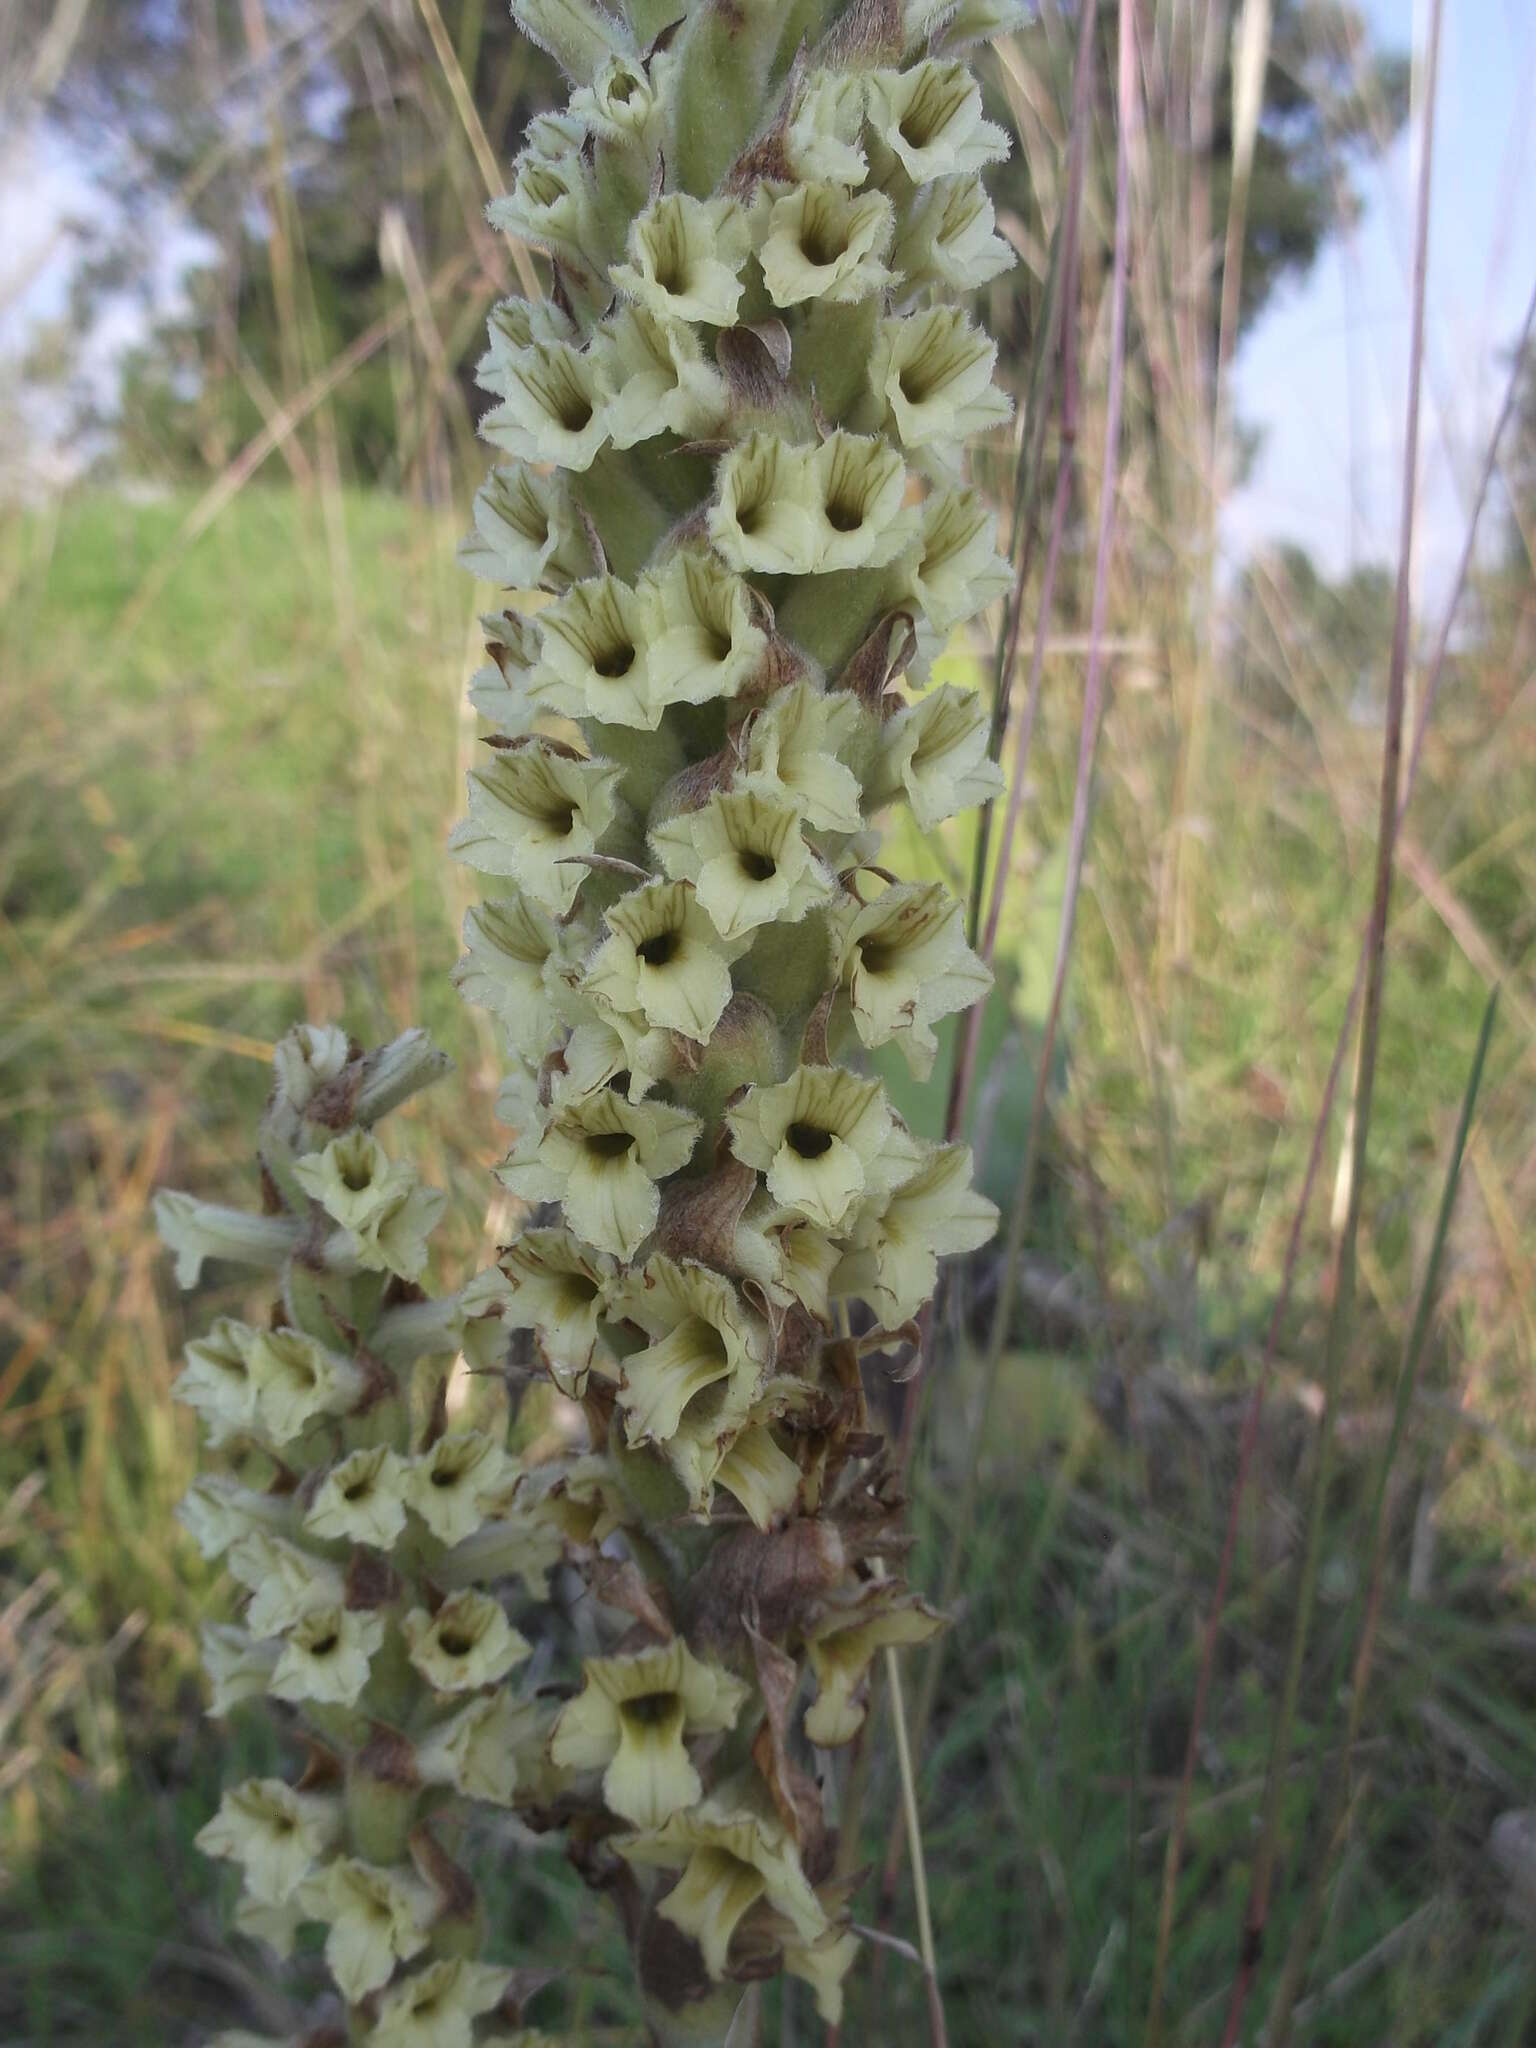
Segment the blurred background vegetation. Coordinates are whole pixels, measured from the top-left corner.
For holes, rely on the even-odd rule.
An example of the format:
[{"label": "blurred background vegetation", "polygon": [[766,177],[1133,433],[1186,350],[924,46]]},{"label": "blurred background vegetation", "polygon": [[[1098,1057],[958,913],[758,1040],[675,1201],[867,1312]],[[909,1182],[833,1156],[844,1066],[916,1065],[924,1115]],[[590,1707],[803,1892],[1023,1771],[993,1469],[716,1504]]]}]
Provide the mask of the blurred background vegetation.
[{"label": "blurred background vegetation", "polygon": [[[1411,66],[1336,0],[1142,0],[1126,404],[1108,626],[1109,681],[1083,894],[1014,1309],[987,1410],[986,1323],[1002,1279],[994,1247],[950,1290],[912,1473],[919,1584],[955,1582],[955,1627],[918,1764],[940,1969],[954,2044],[1216,2042],[1235,1974],[1261,1824],[1278,1873],[1242,2040],[1258,2042],[1282,1976],[1295,1976],[1292,2040],[1519,2045],[1536,2037],[1536,1085],[1535,365],[1528,359],[1401,835],[1358,1273],[1336,1401],[1323,1392],[1324,1335],[1351,1159],[1348,1062],[1277,1341],[1200,1728],[1191,1722],[1241,1441],[1369,905],[1396,563],[1330,578],[1297,546],[1212,571],[1220,510],[1250,446],[1225,382],[1252,322],[1358,214],[1361,179],[1410,116]],[[278,1740],[257,1717],[222,1731],[201,1718],[195,1623],[219,1592],[171,1516],[192,1467],[194,1427],[169,1401],[184,1314],[149,1229],[148,1197],[163,1181],[243,1200],[271,1042],[296,1017],[339,1018],[365,1040],[425,1022],[457,1068],[410,1119],[417,1159],[452,1195],[451,1285],[505,1233],[488,1168],[503,1153],[494,1045],[449,989],[462,889],[442,850],[476,736],[463,691],[485,599],[452,560],[479,468],[472,371],[487,309],[516,279],[481,210],[555,81],[490,0],[18,0],[0,16],[0,116],[66,153],[90,187],[65,311],[28,333],[0,394],[0,2040],[104,2044],[195,2041],[217,2023],[286,2029],[320,1980],[223,1934],[221,1885],[189,1845],[220,1782]],[[971,1119],[988,1190],[1014,1203],[1063,899],[1103,450],[1114,157],[1114,8],[1097,23],[1081,288],[1082,384],[1064,550]],[[1073,10],[1042,0],[1038,20],[987,60],[987,93],[1018,142],[994,189],[1021,264],[984,307],[1021,393],[1044,358],[1072,88]],[[583,1959],[535,2013],[628,2040],[605,1921],[553,1855],[490,1842],[510,1960]],[[866,1746],[864,1923],[911,1936],[905,1865],[887,1855],[896,1774],[886,1709]],[[1288,1758],[1272,1823],[1261,1823],[1325,1408],[1336,1441]],[[1403,1432],[1393,1406],[1486,1002],[1502,990]],[[889,1947],[865,1962],[844,2041],[926,2039],[919,1972]],[[1272,15],[1254,160],[1233,225],[1231,28]],[[1022,708],[1042,550],[1034,548],[1016,671],[978,641],[944,657],[951,673]],[[1031,521],[1018,442],[977,457],[1016,534]],[[69,482],[41,489],[28,456],[40,419],[71,454]],[[979,851],[967,833],[892,855],[962,875]],[[901,1105],[925,1129],[942,1124],[949,1060]],[[1434,613],[1415,622],[1409,710],[1433,677]],[[773,1999],[765,2039],[819,2040],[810,2012]],[[128,309],[134,342],[104,379],[91,339]],[[1187,1750],[1194,1768],[1175,1882],[1165,1879]],[[1373,1656],[1357,1715],[1342,1706],[1364,1630]],[[1388,1543],[1379,1583],[1368,1569],[1377,1502]],[[190,271],[166,308],[167,244]]]}]

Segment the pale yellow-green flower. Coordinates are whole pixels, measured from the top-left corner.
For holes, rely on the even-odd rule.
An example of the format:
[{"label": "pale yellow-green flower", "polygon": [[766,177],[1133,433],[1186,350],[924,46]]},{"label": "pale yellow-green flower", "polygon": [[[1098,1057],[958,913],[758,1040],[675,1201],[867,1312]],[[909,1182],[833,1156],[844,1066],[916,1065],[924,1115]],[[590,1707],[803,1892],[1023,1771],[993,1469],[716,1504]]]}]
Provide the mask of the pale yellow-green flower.
[{"label": "pale yellow-green flower", "polygon": [[997,1208],[972,1185],[971,1151],[964,1146],[929,1147],[911,1172],[855,1223],[852,1249],[833,1276],[833,1292],[864,1297],[887,1328],[896,1328],[917,1312],[936,1287],[938,1257],[973,1250],[988,1241],[997,1225]]},{"label": "pale yellow-green flower", "polygon": [[538,615],[542,637],[540,659],[529,681],[529,695],[542,708],[573,718],[596,716],[608,723],[654,731],[665,705],[654,689],[643,607],[634,589],[617,576],[603,576],[577,583]]},{"label": "pale yellow-green flower", "polygon": [[727,1408],[743,1420],[756,1394],[768,1358],[768,1333],[763,1320],[748,1309],[728,1278],[693,1260],[676,1261],[660,1253],[614,1290],[613,1313],[637,1324],[653,1340],[625,1360],[619,1399],[627,1414],[630,1443],[663,1442],[675,1435],[689,1406],[718,1386],[724,1391]]},{"label": "pale yellow-green flower", "polygon": [[800,1493],[801,1469],[776,1441],[768,1422],[783,1404],[771,1399],[753,1408],[745,1424],[731,1433],[720,1448],[707,1483],[720,1486],[733,1495],[758,1530],[767,1531],[793,1508]]},{"label": "pale yellow-green flower", "polygon": [[327,1471],[303,1517],[306,1530],[322,1540],[363,1543],[388,1551],[406,1526],[403,1462],[396,1451],[384,1444],[356,1448]]},{"label": "pale yellow-green flower", "polygon": [[884,438],[854,435],[840,430],[829,435],[814,452],[813,467],[820,495],[820,527],[815,540],[814,568],[821,574],[888,564],[905,549],[918,524],[918,508],[906,506],[907,472],[899,452]]},{"label": "pale yellow-green flower", "polygon": [[485,580],[518,590],[561,589],[589,570],[590,551],[571,507],[568,489],[560,478],[544,475],[523,462],[495,467],[477,493],[473,504],[474,532],[460,550],[460,563]]},{"label": "pale yellow-green flower", "polygon": [[391,1160],[371,1132],[355,1128],[336,1137],[320,1152],[305,1155],[293,1164],[294,1179],[354,1241],[354,1258],[368,1271],[391,1271],[408,1280],[418,1279],[426,1263],[426,1239],[443,1212],[445,1193],[420,1187],[414,1170],[407,1162]]},{"label": "pale yellow-green flower", "polygon": [[256,1385],[249,1366],[249,1350],[257,1332],[235,1319],[221,1316],[204,1336],[187,1343],[184,1363],[171,1389],[176,1399],[197,1411],[211,1445],[216,1447],[257,1425]]},{"label": "pale yellow-green flower", "polygon": [[996,345],[955,307],[943,305],[879,323],[869,366],[870,384],[877,397],[883,398],[904,445],[910,449],[942,449],[1005,422],[1011,413],[1011,402],[993,382]]},{"label": "pale yellow-green flower", "polygon": [[444,1432],[424,1451],[408,1460],[403,1483],[404,1501],[442,1544],[456,1545],[478,1528],[491,1504],[507,1485],[512,1465],[503,1445],[481,1430],[463,1429]]},{"label": "pale yellow-green flower", "polygon": [[746,731],[744,787],[782,789],[797,801],[810,828],[857,833],[862,823],[860,782],[841,756],[864,714],[856,699],[848,692],[824,693],[804,678],[778,691],[752,720]]},{"label": "pale yellow-green flower", "polygon": [[676,1065],[679,1051],[672,1033],[646,1024],[639,1016],[611,1010],[596,1015],[595,1010],[573,1028],[563,1050],[563,1069],[552,1077],[552,1096],[555,1101],[575,1100],[615,1086],[632,1102],[640,1102]]},{"label": "pale yellow-green flower", "polygon": [[717,471],[717,496],[708,514],[708,533],[731,568],[748,573],[805,574],[815,569],[825,525],[822,495],[813,450],[792,445],[771,434],[755,432],[727,452]]},{"label": "pale yellow-green flower", "polygon": [[525,1132],[500,1170],[500,1178],[514,1192],[532,1200],[561,1200],[569,1226],[591,1245],[625,1261],[631,1258],[654,1226],[659,1209],[658,1181],[679,1169],[691,1155],[699,1130],[699,1120],[684,1110],[651,1101],[630,1103],[609,1089],[598,1095],[556,1104],[543,1127]]},{"label": "pale yellow-green flower", "polygon": [[473,905],[466,914],[463,933],[466,950],[454,972],[455,983],[466,999],[490,1011],[501,1024],[510,1049],[535,1061],[547,1051],[558,1029],[566,976],[575,969],[568,929],[559,926],[546,910],[519,891]]},{"label": "pale yellow-green flower", "polygon": [[677,1810],[696,1804],[702,1796],[702,1782],[685,1746],[685,1736],[720,1732],[734,1725],[747,1696],[747,1686],[726,1671],[697,1659],[679,1637],[668,1643],[610,1657],[588,1657],[583,1664],[583,1691],[560,1711],[551,1736],[550,1755],[556,1766],[579,1771],[603,1770],[603,1796],[608,1809],[639,1827],[658,1826]]},{"label": "pale yellow-green flower", "polygon": [[595,851],[617,814],[616,786],[625,771],[620,764],[582,757],[550,741],[537,739],[496,751],[489,761],[471,770],[468,780],[469,814],[450,835],[449,850],[472,869],[514,879],[538,905],[559,916],[570,910],[585,872],[580,860]]},{"label": "pale yellow-green flower", "polygon": [[867,1683],[870,1664],[879,1649],[927,1643],[944,1625],[944,1618],[913,1596],[894,1593],[888,1585],[875,1583],[853,1596],[818,1625],[807,1644],[809,1659],[820,1691],[805,1716],[805,1731],[810,1740],[824,1748],[847,1743],[856,1735],[868,1712]]},{"label": "pale yellow-green flower", "polygon": [[206,1474],[196,1477],[174,1512],[205,1558],[216,1559],[240,1538],[258,1529],[275,1534],[287,1527],[292,1518],[292,1503],[280,1494],[264,1493],[245,1487],[226,1475]]},{"label": "pale yellow-green flower", "polygon": [[766,923],[795,923],[833,894],[833,877],[803,837],[801,808],[791,796],[760,786],[716,793],[701,808],[675,816],[652,831],[652,845],[668,873],[693,883],[699,905],[723,940],[736,942]]},{"label": "pale yellow-green flower", "polygon": [[344,1596],[344,1578],[337,1566],[305,1549],[262,1530],[252,1530],[235,1542],[228,1551],[227,1565],[232,1577],[252,1595],[245,1617],[246,1624],[256,1636],[268,1636],[287,1629],[313,1608],[335,1604]]},{"label": "pale yellow-green flower", "polygon": [[743,291],[741,273],[751,247],[751,229],[745,211],[737,201],[722,196],[703,200],[675,191],[654,200],[634,221],[628,234],[628,262],[613,267],[613,283],[656,317],[725,326],[733,324]]},{"label": "pale yellow-green flower", "polygon": [[495,2009],[512,1978],[509,1970],[455,1958],[429,1963],[425,1968],[381,1993],[378,2014],[368,2038],[369,2048],[472,2048],[474,2020]]},{"label": "pale yellow-green flower", "polygon": [[979,84],[962,63],[928,59],[902,70],[877,70],[868,76],[867,119],[872,130],[897,159],[914,185],[944,176],[974,172],[1008,155],[1008,140],[1002,129],[983,118]]},{"label": "pale yellow-green flower", "polygon": [[237,1704],[265,1693],[281,1653],[281,1644],[273,1640],[257,1641],[246,1630],[226,1625],[204,1624],[200,1637],[202,1660],[210,1691],[208,1711],[213,1716],[225,1715]]},{"label": "pale yellow-green flower", "polygon": [[273,1054],[274,1079],[277,1092],[292,1110],[304,1111],[318,1090],[337,1077],[348,1062],[349,1050],[347,1035],[338,1026],[301,1023],[291,1028],[276,1044]]},{"label": "pale yellow-green flower", "polygon": [[785,138],[786,153],[800,179],[827,181],[856,188],[865,181],[867,163],[862,141],[865,100],[865,75],[857,71],[827,70],[811,73],[802,85]]},{"label": "pale yellow-green flower", "polygon": [[296,1329],[254,1332],[247,1349],[248,1370],[255,1389],[257,1412],[262,1427],[279,1445],[299,1436],[316,1420],[343,1414],[356,1405],[367,1388],[367,1376],[357,1363]]},{"label": "pale yellow-green flower", "polygon": [[674,551],[661,568],[643,577],[638,586],[645,616],[655,688],[663,703],[701,704],[737,692],[762,661],[767,642],[757,603],[746,583],[714,556],[690,548]]},{"label": "pale yellow-green flower", "polygon": [[260,1902],[279,1906],[288,1900],[337,1835],[342,1821],[339,1803],[329,1797],[298,1792],[277,1778],[250,1778],[226,1790],[216,1814],[194,1837],[203,1854],[232,1861],[240,1865],[248,1892]]},{"label": "pale yellow-green flower", "polygon": [[501,1253],[501,1266],[514,1288],[503,1318],[509,1328],[535,1330],[543,1356],[558,1387],[571,1398],[580,1398],[590,1372],[616,1382],[620,1367],[602,1324],[608,1292],[616,1270],[612,1257],[584,1246],[569,1230],[551,1228],[526,1231]]},{"label": "pale yellow-green flower", "polygon": [[867,904],[848,894],[831,911],[829,921],[835,973],[846,992],[859,1038],[870,1048],[895,1041],[917,1079],[927,1078],[937,1051],[933,1022],[980,1000],[991,986],[992,974],[965,943],[962,908],[941,884],[897,883]]},{"label": "pale yellow-green flower", "polygon": [[502,402],[485,415],[480,430],[492,443],[519,459],[538,464],[555,464],[572,473],[586,471],[608,440],[611,393],[603,361],[598,355],[566,344],[536,342],[507,363],[501,379]]},{"label": "pale yellow-green flower", "polygon": [[1007,272],[1018,260],[1012,245],[996,231],[996,217],[991,199],[975,177],[960,175],[938,179],[919,194],[898,222],[891,265],[904,280],[907,293],[932,286],[947,294],[965,294]]},{"label": "pale yellow-green flower", "polygon": [[852,195],[836,182],[816,181],[797,185],[772,202],[759,258],[769,294],[778,307],[789,308],[814,299],[837,305],[850,304],[887,288],[893,278],[882,259],[890,247],[894,214],[889,199],[879,192]]},{"label": "pale yellow-green flower", "polygon": [[[710,919],[688,883],[673,881],[646,884],[628,893],[605,913],[609,935],[590,960],[582,979],[583,989],[611,1011],[640,1018],[649,1026],[673,1030],[700,1042],[708,1039],[733,992],[729,964]],[[727,940],[738,933],[721,929]]]},{"label": "pale yellow-green flower", "polygon": [[[514,163],[511,189],[493,200],[487,212],[493,226],[584,270],[590,266],[601,239],[595,208],[595,195],[589,169],[577,150],[568,146],[575,137],[562,132],[561,117],[543,119],[536,136],[530,129],[530,145],[520,152]],[[482,381],[491,389],[504,388],[490,382],[482,368]],[[529,340],[534,339],[529,321]]]},{"label": "pale yellow-green flower", "polygon": [[308,1610],[284,1632],[282,1652],[269,1685],[274,1697],[291,1701],[350,1706],[355,1704],[369,1680],[371,1658],[382,1647],[386,1626],[384,1617],[376,1612],[350,1610],[339,1603]]},{"label": "pale yellow-green flower", "polygon": [[401,1623],[411,1663],[438,1693],[473,1690],[494,1683],[531,1653],[531,1645],[510,1624],[499,1602],[486,1593],[470,1588],[453,1593],[432,1615],[422,1608],[411,1609]]},{"label": "pale yellow-green flower", "polygon": [[612,142],[633,145],[647,151],[660,139],[665,113],[645,64],[629,56],[616,53],[601,66],[592,80],[571,95],[569,114],[586,128]]},{"label": "pale yellow-green flower", "polygon": [[803,1944],[812,1945],[828,1930],[827,1916],[805,1876],[793,1842],[780,1823],[712,1799],[690,1811],[675,1814],[660,1827],[616,1842],[614,1846],[632,1863],[663,1868],[683,1867],[680,1880],[659,1904],[658,1911],[697,1943],[711,1977],[724,1977],[731,1939],[743,1916],[761,1899],[788,1921]]},{"label": "pale yellow-green flower", "polygon": [[354,2004],[389,1981],[398,1962],[409,1960],[427,1946],[429,1926],[439,1907],[435,1893],[410,1872],[375,1865],[354,1857],[341,1857],[308,1878],[300,1888],[299,1901],[308,1917],[326,1924],[325,1960],[343,1995]]},{"label": "pale yellow-green flower", "polygon": [[177,1285],[185,1290],[197,1285],[203,1263],[210,1259],[270,1270],[279,1269],[296,1246],[303,1226],[291,1215],[265,1216],[204,1201],[178,1190],[160,1189],[154,1197],[153,1212],[158,1235],[175,1258]]},{"label": "pale yellow-green flower", "polygon": [[[298,1931],[305,1917],[292,1900],[280,1905],[271,1905],[243,1892],[233,1908],[231,1922],[234,1930],[251,1940],[265,1943],[282,1960],[287,1961],[292,1955]],[[242,2034],[226,2034],[215,2037],[211,2048],[239,2048],[239,2044],[256,2044],[256,2048],[271,2048],[271,2043],[257,2043],[256,2037]]]},{"label": "pale yellow-green flower", "polygon": [[812,1944],[787,1941],[782,1950],[785,1970],[812,1985],[818,2015],[828,2026],[835,2027],[840,2023],[843,2012],[843,1983],[858,1956],[859,1940],[852,1933],[830,1929]]},{"label": "pale yellow-green flower", "polygon": [[1010,590],[1013,573],[996,551],[996,517],[978,493],[968,488],[932,492],[921,508],[921,526],[915,542],[893,569],[894,596],[918,604],[937,642],[942,642],[955,627]]},{"label": "pale yellow-green flower", "polygon": [[989,718],[976,693],[945,684],[899,710],[884,729],[879,769],[879,789],[885,795],[904,793],[920,828],[928,830],[958,812],[995,797],[1003,788],[1002,774],[988,756]]},{"label": "pale yellow-green flower", "polygon": [[538,1740],[538,1710],[501,1690],[475,1698],[417,1740],[415,1759],[417,1773],[425,1784],[450,1787],[464,1797],[504,1807],[512,1806],[519,1782],[521,1752],[527,1755]]},{"label": "pale yellow-green flower", "polygon": [[802,1066],[783,1083],[755,1086],[726,1116],[735,1157],[765,1174],[768,1191],[776,1200],[822,1229],[837,1230],[871,1189],[881,1185],[881,1166],[894,1134],[891,1113],[880,1083],[840,1067]]},{"label": "pale yellow-green flower", "polygon": [[696,438],[717,428],[729,404],[724,379],[706,358],[696,330],[678,319],[658,317],[637,304],[621,304],[598,326],[592,347],[604,358],[605,376],[612,389],[606,416],[612,445],[621,451],[668,431],[682,438]]}]

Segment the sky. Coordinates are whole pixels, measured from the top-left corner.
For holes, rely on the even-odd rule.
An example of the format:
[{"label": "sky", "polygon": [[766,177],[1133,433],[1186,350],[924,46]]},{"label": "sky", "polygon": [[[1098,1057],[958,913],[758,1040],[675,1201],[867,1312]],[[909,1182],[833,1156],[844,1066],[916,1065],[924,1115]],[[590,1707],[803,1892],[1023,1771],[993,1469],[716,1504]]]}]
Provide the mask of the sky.
[{"label": "sky", "polygon": [[[1240,350],[1234,369],[1236,415],[1261,435],[1259,459],[1226,508],[1222,539],[1229,566],[1269,540],[1299,540],[1331,574],[1371,561],[1395,566],[1404,432],[1411,234],[1419,128],[1413,122],[1385,158],[1361,172],[1365,212],[1351,233],[1328,244],[1310,276],[1278,293]],[[1530,0],[1446,0],[1435,148],[1415,585],[1420,605],[1435,611],[1449,587],[1464,536],[1466,512],[1507,373],[1507,357],[1536,277],[1536,12]],[[0,136],[0,357],[14,352],[30,320],[58,313],[65,301],[72,247],[65,220],[98,204],[82,165],[42,131]],[[1428,0],[1359,0],[1380,44],[1423,50]],[[116,358],[138,329],[126,308],[92,340],[90,373],[105,390]],[[192,245],[169,231],[160,237],[159,303],[174,297],[176,271]]]},{"label": "sky", "polygon": [[[1384,159],[1362,171],[1366,213],[1351,233],[1328,244],[1308,279],[1281,292],[1245,342],[1234,368],[1236,414],[1264,434],[1259,461],[1229,507],[1222,540],[1229,562],[1238,562],[1265,540],[1298,539],[1334,575],[1370,561],[1396,566],[1405,426],[1412,231],[1420,133],[1415,120]],[[1508,357],[1536,282],[1536,9],[1529,0],[1446,0],[1434,141],[1415,578],[1419,603],[1432,611],[1444,602],[1464,540],[1467,512],[1508,375]],[[1366,0],[1363,8],[1382,45],[1423,53],[1428,17],[1422,0]]]}]

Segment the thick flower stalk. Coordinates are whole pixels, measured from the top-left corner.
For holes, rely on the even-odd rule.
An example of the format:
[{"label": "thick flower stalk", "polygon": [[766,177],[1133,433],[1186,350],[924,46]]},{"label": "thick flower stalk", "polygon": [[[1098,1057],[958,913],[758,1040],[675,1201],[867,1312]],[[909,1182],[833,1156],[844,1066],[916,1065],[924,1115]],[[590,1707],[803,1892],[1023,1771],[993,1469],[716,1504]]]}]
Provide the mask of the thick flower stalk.
[{"label": "thick flower stalk", "polygon": [[[836,1861],[830,1754],[858,1735],[879,1650],[926,1640],[941,1623],[901,1579],[900,1500],[865,1406],[862,1360],[909,1341],[944,1256],[977,1248],[995,1225],[964,1148],[923,1142],[899,1118],[866,1055],[888,1045],[926,1077],[942,1021],[981,997],[989,979],[942,884],[895,877],[879,862],[881,814],[904,804],[925,833],[996,789],[982,704],[928,673],[950,634],[1007,588],[989,511],[963,478],[965,442],[1008,417],[988,338],[953,300],[1009,266],[979,174],[1005,152],[963,54],[1014,17],[1008,0],[628,0],[620,19],[589,0],[515,0],[514,15],[572,77],[568,106],[536,120],[492,221],[548,257],[548,296],[497,307],[480,376],[496,400],[482,427],[502,458],[477,497],[467,566],[508,592],[471,694],[492,728],[452,850],[481,880],[457,980],[499,1025],[511,1067],[500,1108],[517,1133],[500,1175],[528,1215],[492,1273],[435,1302],[419,1286],[442,1199],[378,1142],[374,1123],[433,1071],[417,1034],[373,1055],[308,1027],[284,1041],[262,1138],[263,1215],[162,1196],[161,1222],[189,1286],[206,1256],[271,1272],[275,1306],[260,1327],[224,1319],[191,1346],[179,1386],[224,1462],[188,1495],[186,1524],[242,1591],[241,1621],[207,1634],[214,1711],[265,1692],[295,1715],[311,1759],[301,1779],[235,1785],[200,1840],[243,1874],[239,1925],[281,1946],[317,1921],[352,2039],[388,2048],[514,2040],[517,1930],[485,1925],[462,1846],[475,1807],[502,1807],[567,1836],[577,1869],[618,1903],[654,2042],[722,2042],[748,1982],[786,1970],[835,2021],[858,1946]],[[510,1455],[505,1407],[455,1408],[453,1359],[496,1373],[514,1341],[579,1412],[586,1438],[568,1457],[526,1468]]]}]

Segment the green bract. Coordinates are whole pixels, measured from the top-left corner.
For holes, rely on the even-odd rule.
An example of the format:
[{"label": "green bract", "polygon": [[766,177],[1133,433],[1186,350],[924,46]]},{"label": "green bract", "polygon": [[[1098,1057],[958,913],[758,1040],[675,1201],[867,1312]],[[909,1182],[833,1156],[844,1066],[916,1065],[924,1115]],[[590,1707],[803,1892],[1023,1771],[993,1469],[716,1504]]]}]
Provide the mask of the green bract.
[{"label": "green bract", "polygon": [[513,1127],[494,1267],[433,1296],[429,1239],[448,1204],[375,1124],[442,1068],[419,1032],[367,1054],[334,1028],[299,1026],[280,1044],[260,1141],[261,1215],[162,1193],[156,1213],[187,1287],[209,1260],[241,1267],[258,1296],[191,1343],[175,1389],[231,1469],[202,1476],[181,1511],[192,1540],[228,1571],[238,1618],[203,1635],[214,1713],[272,1695],[307,1745],[302,1792],[273,1776],[233,1786],[200,1842],[241,1868],[240,1930],[286,1954],[305,1921],[320,1927],[351,2041],[373,2048],[489,2048],[519,2024],[511,1966],[556,1964],[487,1916],[467,1862],[483,1840],[508,1853],[569,1828],[575,1864],[621,1902],[653,2048],[725,2039],[745,1984],[780,1968],[806,1980],[831,2025],[859,1950],[813,1752],[858,1733],[871,1657],[941,1626],[900,1577],[898,1511],[877,1473],[858,1360],[909,1339],[945,1256],[979,1247],[996,1222],[964,1150],[915,1138],[868,1062],[893,1047],[926,1078],[942,1024],[990,985],[943,884],[891,874],[879,850],[887,806],[927,833],[999,789],[980,698],[931,672],[952,636],[1009,590],[990,508],[963,476],[968,441],[1008,419],[991,339],[953,299],[1013,261],[977,174],[1006,148],[959,53],[1017,20],[1015,0],[632,0],[513,0],[513,15],[571,77],[569,104],[534,120],[490,221],[540,254],[544,295],[496,305],[479,371],[495,464],[476,496],[462,563],[495,592],[470,700],[489,724],[450,849],[474,877],[457,986],[491,1016],[508,1063],[496,1110]]}]

